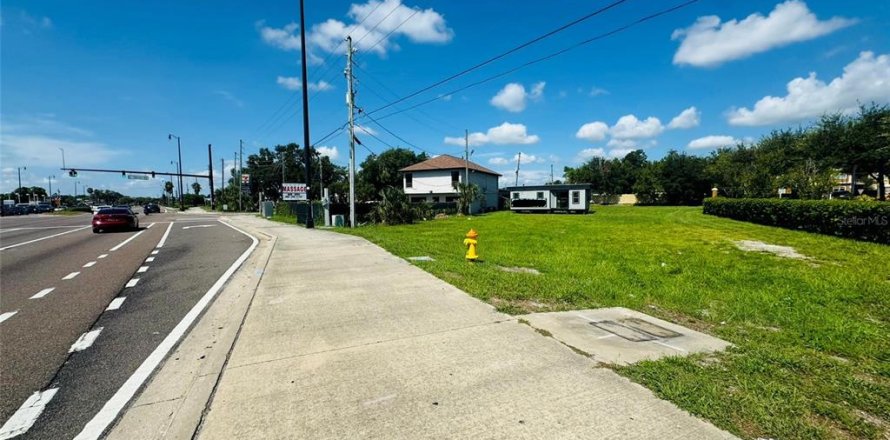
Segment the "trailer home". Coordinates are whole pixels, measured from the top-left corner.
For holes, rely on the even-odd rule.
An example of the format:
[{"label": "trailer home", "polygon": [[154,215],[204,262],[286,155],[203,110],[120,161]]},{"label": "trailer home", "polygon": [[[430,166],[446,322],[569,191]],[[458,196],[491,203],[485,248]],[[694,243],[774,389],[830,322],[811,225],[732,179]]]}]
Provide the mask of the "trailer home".
[{"label": "trailer home", "polygon": [[510,210],[518,212],[552,212],[585,213],[589,212],[589,206],[591,198],[591,190],[589,184],[565,184],[560,185],[526,186],[506,188],[510,198]]}]

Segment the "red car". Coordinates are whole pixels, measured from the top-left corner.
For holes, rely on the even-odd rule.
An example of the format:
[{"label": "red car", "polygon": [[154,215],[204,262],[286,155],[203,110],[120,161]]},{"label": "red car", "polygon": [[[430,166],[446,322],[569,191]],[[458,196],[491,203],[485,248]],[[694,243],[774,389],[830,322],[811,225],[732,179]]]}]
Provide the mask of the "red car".
[{"label": "red car", "polygon": [[139,222],[137,216],[129,208],[107,208],[99,210],[93,217],[92,222],[93,233],[98,233],[105,230],[114,229],[139,229]]}]

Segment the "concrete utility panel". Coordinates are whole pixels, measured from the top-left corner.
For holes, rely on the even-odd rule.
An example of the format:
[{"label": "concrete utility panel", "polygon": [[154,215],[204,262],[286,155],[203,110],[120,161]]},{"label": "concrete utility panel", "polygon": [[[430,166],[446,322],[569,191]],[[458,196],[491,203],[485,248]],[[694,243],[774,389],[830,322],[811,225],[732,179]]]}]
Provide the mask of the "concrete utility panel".
[{"label": "concrete utility panel", "polygon": [[560,342],[589,354],[596,362],[627,365],[643,360],[652,360],[667,356],[683,356],[693,353],[718,351],[732,345],[725,341],[639,312],[624,308],[606,308],[574,311],[529,314],[522,317],[534,328],[548,332]]}]

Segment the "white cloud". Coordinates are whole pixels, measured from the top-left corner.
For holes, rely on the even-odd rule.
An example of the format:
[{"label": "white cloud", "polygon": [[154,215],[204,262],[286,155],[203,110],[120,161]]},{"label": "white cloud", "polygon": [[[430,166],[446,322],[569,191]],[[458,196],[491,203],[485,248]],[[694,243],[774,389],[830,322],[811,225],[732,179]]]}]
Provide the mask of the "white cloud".
[{"label": "white cloud", "polygon": [[257,27],[264,42],[283,50],[292,51],[298,51],[301,46],[299,37],[294,35],[294,31],[298,29],[298,25],[292,22],[286,25],[282,28],[274,28],[266,26],[261,21],[257,23]]},{"label": "white cloud", "polygon": [[544,89],[547,83],[542,81],[533,85],[530,92],[527,92],[524,86],[518,83],[509,83],[494,96],[490,99],[490,104],[501,109],[512,112],[521,112],[527,107],[527,100],[538,101],[542,99]]},{"label": "white cloud", "polygon": [[671,129],[686,129],[696,127],[700,124],[700,119],[701,113],[693,106],[684,110],[678,115],[671,120],[667,127]]},{"label": "white cloud", "polygon": [[[488,129],[486,133],[476,132],[469,134],[469,145],[474,146],[489,144],[504,145],[528,145],[538,143],[541,139],[536,135],[528,135],[526,126],[522,124],[514,124],[506,122],[499,126]],[[444,144],[464,146],[465,141],[464,137],[444,137]]]},{"label": "white cloud", "polygon": [[594,157],[605,157],[606,155],[605,150],[601,148],[587,148],[582,150],[577,154],[575,158],[576,162],[584,162]]},{"label": "white cloud", "polygon": [[576,138],[587,140],[593,142],[601,141],[605,138],[609,130],[609,127],[605,122],[595,121],[582,125],[576,133]]},{"label": "white cloud", "polygon": [[363,132],[373,136],[373,135],[377,135],[379,133],[377,131],[369,127],[362,125],[355,124],[355,132],[357,133],[361,133]]},{"label": "white cloud", "polygon": [[[302,90],[302,80],[298,77],[289,77],[277,76],[276,82],[284,88],[288,90]],[[315,83],[309,82],[308,87],[310,91],[327,91],[333,89],[333,86],[325,81],[321,80]]]},{"label": "white cloud", "polygon": [[769,15],[765,17],[759,13],[755,13],[740,21],[734,19],[724,22],[716,15],[699,17],[695,23],[687,28],[674,30],[672,40],[681,40],[681,44],[674,56],[673,62],[678,65],[687,64],[699,67],[715,66],[727,61],[738,59],[779,47],[816,38],[854,24],[857,20],[835,17],[821,22],[802,0],[789,0],[777,5]]},{"label": "white cloud", "polygon": [[608,154],[608,158],[613,158],[622,159],[628,154],[636,150],[636,148],[616,148],[610,150]]},{"label": "white cloud", "polygon": [[493,157],[488,160],[488,164],[495,165],[505,165],[509,163],[509,160],[505,158],[501,157]]},{"label": "white cloud", "polygon": [[721,135],[712,135],[693,140],[688,144],[688,148],[693,149],[709,149],[722,147],[733,146],[741,142],[737,139],[731,136]]},{"label": "white cloud", "polygon": [[[383,57],[390,50],[398,50],[398,45],[393,40],[403,36],[412,42],[420,44],[440,44],[450,42],[455,32],[447,26],[443,16],[432,8],[424,9],[408,7],[399,0],[371,0],[364,4],[353,3],[348,11],[349,23],[330,18],[307,29],[307,42],[310,58],[315,61],[320,61],[319,52],[330,53],[337,51],[344,51],[342,43],[347,36],[352,35],[355,49],[364,52],[374,52]],[[257,27],[264,42],[283,50],[296,51],[300,49],[299,36],[294,33],[298,30],[298,24],[291,23],[279,28],[269,27],[261,20]]]},{"label": "white cloud", "polygon": [[242,101],[229,92],[224,90],[218,90],[213,92],[213,94],[217,95],[223,98],[238,107],[243,107],[244,105],[243,101]]},{"label": "white cloud", "polygon": [[807,78],[796,77],[787,84],[787,94],[782,97],[766,96],[755,103],[753,109],[743,108],[730,110],[728,117],[729,123],[733,125],[748,126],[768,125],[817,117],[825,113],[854,111],[858,106],[872,101],[880,103],[890,102],[890,55],[886,54],[877,57],[871,52],[862,52],[857,59],[845,66],[843,74],[827,84],[817,78],[815,73],[811,73]]},{"label": "white cloud", "polygon": [[608,95],[610,92],[607,90],[602,88],[596,87],[592,87],[588,93],[588,96],[593,97],[601,96],[604,95]]},{"label": "white cloud", "polygon": [[639,143],[635,140],[629,139],[617,139],[613,138],[608,142],[606,146],[611,148],[630,149],[634,149],[639,147]]},{"label": "white cloud", "polygon": [[657,136],[665,129],[657,117],[650,117],[641,121],[634,115],[630,114],[621,117],[610,129],[610,133],[614,139],[634,139],[649,138]]},{"label": "white cloud", "polygon": [[[548,162],[546,158],[534,155],[528,154],[523,152],[521,154],[521,163],[523,164],[544,163]],[[515,154],[512,158],[511,162],[514,163],[520,159],[519,154]]]},{"label": "white cloud", "polygon": [[509,83],[502,89],[490,100],[490,104],[501,109],[512,112],[520,112],[524,110],[526,106],[526,93],[525,89],[521,84],[515,83]]},{"label": "white cloud", "polygon": [[319,154],[323,156],[327,156],[331,161],[335,160],[339,157],[339,153],[337,147],[320,146],[315,148],[319,153]]}]

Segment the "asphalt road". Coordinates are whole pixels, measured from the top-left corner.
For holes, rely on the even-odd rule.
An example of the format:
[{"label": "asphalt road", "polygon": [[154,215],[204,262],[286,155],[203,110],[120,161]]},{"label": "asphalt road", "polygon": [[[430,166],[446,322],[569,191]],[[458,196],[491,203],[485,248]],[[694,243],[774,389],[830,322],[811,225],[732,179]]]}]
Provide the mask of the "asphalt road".
[{"label": "asphalt road", "polygon": [[[0,221],[0,390],[0,440],[19,433],[18,438],[74,438],[194,305],[250,245],[252,239],[220,222],[215,215],[173,214],[139,215],[141,230],[94,234],[89,226],[90,215],[68,217],[52,216],[3,217]],[[33,413],[34,406],[43,408],[31,427],[16,430],[25,413]]]}]

